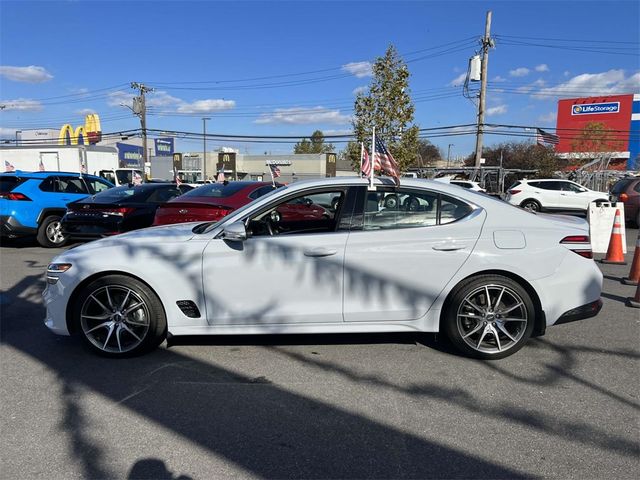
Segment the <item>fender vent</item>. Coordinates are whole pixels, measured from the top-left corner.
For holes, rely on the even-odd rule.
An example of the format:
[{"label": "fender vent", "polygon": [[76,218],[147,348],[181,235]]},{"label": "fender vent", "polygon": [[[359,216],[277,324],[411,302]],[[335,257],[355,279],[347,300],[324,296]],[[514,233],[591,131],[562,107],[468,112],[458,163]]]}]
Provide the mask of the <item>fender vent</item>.
[{"label": "fender vent", "polygon": [[201,314],[197,306],[193,301],[189,300],[181,300],[176,302],[177,305],[184,314],[185,315],[190,318],[200,318]]}]

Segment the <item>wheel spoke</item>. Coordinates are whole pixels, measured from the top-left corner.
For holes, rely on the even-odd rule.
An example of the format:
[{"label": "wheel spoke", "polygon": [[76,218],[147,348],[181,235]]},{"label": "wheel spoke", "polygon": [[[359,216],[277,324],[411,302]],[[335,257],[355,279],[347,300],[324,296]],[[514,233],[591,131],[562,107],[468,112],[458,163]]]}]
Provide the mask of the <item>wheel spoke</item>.
[{"label": "wheel spoke", "polygon": [[127,290],[127,292],[124,299],[121,304],[119,308],[121,310],[123,310],[125,307],[130,295],[131,291],[132,290]]},{"label": "wheel spoke", "polygon": [[497,299],[494,307],[496,307],[493,309],[497,309],[499,306],[504,293],[506,289],[507,288],[503,287]]},{"label": "wheel spoke", "polygon": [[108,302],[110,309],[114,310],[114,305],[111,298],[108,287],[105,287],[105,290]]},{"label": "wheel spoke", "polygon": [[120,338],[120,334],[122,330],[121,324],[120,326],[119,324],[116,330],[116,338],[119,351],[122,352],[122,350]]},{"label": "wheel spoke", "polygon": [[485,285],[485,292],[487,299],[487,308],[488,310],[492,310],[492,306],[489,289],[488,290],[488,286]]},{"label": "wheel spoke", "polygon": [[106,350],[107,346],[108,343],[114,330],[114,328],[115,324],[112,323],[109,328],[109,330],[107,336],[107,337],[104,343],[103,350]]},{"label": "wheel spoke", "polygon": [[500,312],[497,312],[501,314],[505,314],[509,313],[519,307],[523,306],[523,304],[522,302],[518,302],[517,304],[505,310],[501,310]]},{"label": "wheel spoke", "polygon": [[128,307],[125,311],[122,312],[125,316],[130,314],[130,313],[143,306],[145,304],[142,302],[138,302],[133,305]]},{"label": "wheel spoke", "polygon": [[471,331],[464,335],[463,336],[462,338],[466,338],[472,335],[482,328],[484,326],[480,323],[478,323]]},{"label": "wheel spoke", "polygon": [[481,315],[465,314],[460,314],[457,316],[462,317],[469,318],[479,320],[481,320],[485,317],[479,316]]},{"label": "wheel spoke", "polygon": [[519,318],[501,318],[501,321],[506,322],[527,322],[527,319]]},{"label": "wheel spoke", "polygon": [[133,336],[139,341],[142,341],[142,339],[130,329],[125,323],[121,324],[122,328],[123,329]]},{"label": "wheel spoke", "polygon": [[499,352],[502,351],[502,348],[498,332],[492,325],[490,330],[496,341],[498,350]]},{"label": "wheel spoke", "polygon": [[464,300],[470,305],[477,311],[481,313],[484,313],[485,311],[486,310],[482,309],[475,304],[475,303],[468,299]]},{"label": "wheel spoke", "polygon": [[90,298],[93,299],[103,310],[104,311],[110,313],[110,310],[106,307],[105,307],[103,303],[99,300],[92,294],[91,293]]},{"label": "wheel spoke", "polygon": [[[107,327],[105,328],[110,328],[110,327],[113,323],[112,321],[108,321],[94,327],[89,330],[88,330],[84,333],[88,334],[100,328]],[[85,316],[84,316],[84,318],[90,318]]]},{"label": "wheel spoke", "polygon": [[94,320],[105,320],[109,318],[110,318],[110,314],[106,314],[104,315],[97,316],[87,315],[82,315],[82,319],[83,318]]},{"label": "wheel spoke", "polygon": [[513,342],[516,342],[515,338],[508,332],[504,326],[499,323],[497,325],[500,330]]},{"label": "wheel spoke", "polygon": [[477,344],[477,348],[480,348],[481,344],[485,337],[487,333],[488,329],[487,330],[486,326],[482,334],[479,339]]},{"label": "wheel spoke", "polygon": [[129,324],[136,326],[147,326],[147,322],[141,321],[143,322],[139,322],[129,318],[125,318],[124,321]]}]

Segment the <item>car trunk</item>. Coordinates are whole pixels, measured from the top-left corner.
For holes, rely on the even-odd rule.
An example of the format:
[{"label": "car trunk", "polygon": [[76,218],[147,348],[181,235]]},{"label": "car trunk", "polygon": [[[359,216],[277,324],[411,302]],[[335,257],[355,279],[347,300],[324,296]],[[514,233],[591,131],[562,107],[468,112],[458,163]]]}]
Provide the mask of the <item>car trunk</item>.
[{"label": "car trunk", "polygon": [[153,225],[161,225],[199,221],[205,222],[208,221],[217,221],[229,214],[234,210],[232,207],[192,202],[169,202],[157,208]]}]

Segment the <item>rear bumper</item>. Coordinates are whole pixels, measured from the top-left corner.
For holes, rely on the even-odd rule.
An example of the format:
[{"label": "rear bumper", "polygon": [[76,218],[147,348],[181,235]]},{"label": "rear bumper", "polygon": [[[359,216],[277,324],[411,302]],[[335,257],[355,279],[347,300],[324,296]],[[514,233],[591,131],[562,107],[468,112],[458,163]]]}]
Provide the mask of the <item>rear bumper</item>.
[{"label": "rear bumper", "polygon": [[33,235],[37,234],[37,228],[24,226],[13,216],[0,216],[0,236],[10,238],[14,238]]},{"label": "rear bumper", "polygon": [[585,319],[591,318],[597,315],[600,311],[602,307],[603,303],[601,299],[594,301],[570,310],[561,315],[559,319],[555,323],[555,325],[563,324]]},{"label": "rear bumper", "polygon": [[119,234],[122,233],[120,222],[91,223],[71,222],[63,220],[62,225],[62,230],[65,236],[74,239],[85,240],[96,239]]}]

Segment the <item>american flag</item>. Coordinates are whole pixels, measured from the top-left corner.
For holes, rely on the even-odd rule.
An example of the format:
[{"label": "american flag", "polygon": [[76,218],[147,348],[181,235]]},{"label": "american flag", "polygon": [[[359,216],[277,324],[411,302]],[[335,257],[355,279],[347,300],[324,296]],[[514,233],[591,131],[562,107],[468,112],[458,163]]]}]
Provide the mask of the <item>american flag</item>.
[{"label": "american flag", "polygon": [[45,167],[43,163],[42,158],[40,158],[39,165],[39,171],[45,171]]},{"label": "american flag", "polygon": [[[364,177],[369,177],[371,173],[371,160],[369,154],[367,150],[364,146],[364,144],[361,144],[361,170]],[[374,170],[381,170],[380,160],[377,155],[374,165]]]},{"label": "american flag", "polygon": [[271,173],[271,174],[273,178],[277,178],[281,176],[281,172],[278,166],[279,165],[271,164],[269,165]]},{"label": "american flag", "polygon": [[392,155],[380,139],[376,137],[375,144],[375,149],[374,162],[377,167],[378,161],[382,172],[394,178],[397,184],[399,184],[399,178],[400,174],[398,165]]},{"label": "american flag", "polygon": [[134,171],[133,174],[133,184],[136,185],[141,185],[142,183],[142,176],[136,171]]},{"label": "american flag", "polygon": [[177,170],[174,165],[173,171],[174,179],[174,180],[177,186],[181,185],[182,183],[182,181],[179,176]]},{"label": "american flag", "polygon": [[549,144],[553,145],[557,145],[559,142],[559,138],[557,135],[546,132],[538,127],[537,130],[537,145],[545,146]]},{"label": "american flag", "polygon": [[225,180],[225,175],[223,171],[219,171],[217,175],[216,182],[223,183]]},{"label": "american flag", "polygon": [[5,160],[5,171],[8,172],[14,172],[16,167],[7,160]]}]

